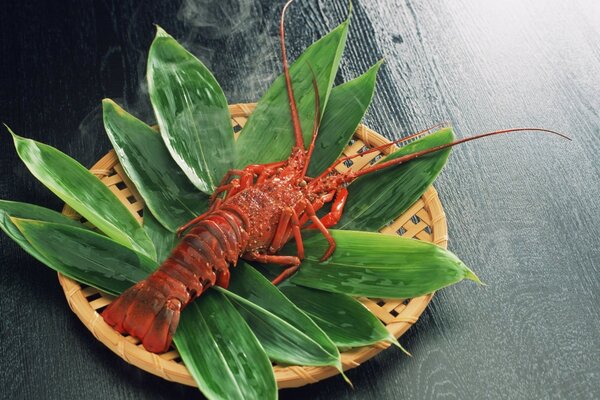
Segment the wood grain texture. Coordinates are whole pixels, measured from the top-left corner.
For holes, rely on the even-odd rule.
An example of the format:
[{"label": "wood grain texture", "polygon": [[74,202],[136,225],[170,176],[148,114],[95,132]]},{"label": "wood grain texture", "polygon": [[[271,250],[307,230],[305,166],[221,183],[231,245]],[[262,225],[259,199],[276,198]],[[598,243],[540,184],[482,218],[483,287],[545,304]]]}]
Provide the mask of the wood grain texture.
[{"label": "wood grain texture", "polygon": [[[356,0],[348,44],[337,83],[359,75],[380,58],[385,57],[376,95],[365,123],[392,139],[440,121],[452,121],[460,136],[510,126],[545,126],[573,135],[573,143],[534,134],[493,139],[457,148],[436,184],[449,219],[450,247],[490,285],[482,289],[466,283],[441,291],[418,323],[403,337],[402,344],[414,354],[410,360],[393,348],[348,374],[356,387],[353,391],[339,378],[280,393],[281,398],[409,399],[434,398],[600,398],[600,299],[600,165],[597,155],[600,151],[600,8],[596,0],[505,2],[465,0],[390,1]],[[231,103],[257,100],[280,70],[277,49],[277,19],[280,7],[267,0],[212,2],[208,0],[159,1],[68,1],[55,5],[32,1],[8,1],[0,15],[0,118],[20,134],[56,146],[89,166],[111,147],[100,123],[100,98],[118,98],[133,114],[153,123],[144,84],[145,60],[156,22],[179,39],[211,67]],[[51,398],[177,399],[197,395],[195,390],[158,379],[122,362],[95,340],[68,309],[54,273],[32,259],[1,235],[0,368],[3,398]],[[287,40],[291,57],[345,17],[347,1],[301,0],[290,9]],[[6,131],[2,139],[0,196],[60,210],[60,201],[34,180],[18,160]]]}]

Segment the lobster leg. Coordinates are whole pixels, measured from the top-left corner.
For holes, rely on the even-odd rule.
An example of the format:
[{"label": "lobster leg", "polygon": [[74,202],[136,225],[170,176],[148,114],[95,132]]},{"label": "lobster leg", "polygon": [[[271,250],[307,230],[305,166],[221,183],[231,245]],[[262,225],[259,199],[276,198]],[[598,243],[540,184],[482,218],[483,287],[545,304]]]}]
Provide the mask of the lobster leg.
[{"label": "lobster leg", "polygon": [[176,232],[176,233],[179,238],[182,234],[184,232],[192,226],[197,223],[204,219],[206,215],[210,213],[213,209],[209,209],[209,210],[191,220],[185,224],[179,227]]},{"label": "lobster leg", "polygon": [[295,265],[289,267],[285,269],[275,278],[270,282],[274,285],[277,285],[294,274],[299,268],[299,265]]},{"label": "lobster leg", "polygon": [[[283,213],[274,239],[271,246],[270,251],[281,248],[280,240],[285,243],[289,237],[290,225],[295,239],[298,253],[298,257],[273,255],[249,254],[253,257],[251,260],[258,261],[262,263],[274,263],[284,265],[291,264],[288,268],[284,269],[272,282],[275,286],[295,273],[298,269],[300,265],[300,261],[304,258],[304,249],[300,229],[300,221],[296,213],[293,209],[289,208],[288,211]],[[323,261],[330,257],[336,247],[335,241],[325,226],[318,217],[313,206],[309,201],[304,204],[307,217],[314,223],[310,226],[314,226],[321,231],[329,243],[329,247],[320,260]],[[335,210],[325,216],[333,215],[329,218],[334,226],[339,220],[347,195],[347,190],[343,189],[338,192],[334,206]]]},{"label": "lobster leg", "polygon": [[211,196],[210,202],[213,203],[218,195],[224,192],[227,192],[225,198],[229,197],[234,194],[238,192],[240,189],[240,180],[236,178],[232,180],[227,184],[220,186],[215,190]]},{"label": "lobster leg", "polygon": [[291,210],[293,211],[291,220],[292,230],[296,243],[297,250],[298,256],[301,260],[304,258],[304,247],[300,229],[300,224],[299,219],[295,211]]},{"label": "lobster leg", "polygon": [[289,265],[289,267],[283,270],[276,278],[271,281],[275,286],[290,276],[299,268],[301,261],[298,257],[294,256],[286,256],[266,254],[261,254],[257,252],[251,252],[243,255],[243,259],[244,258],[250,261],[256,261],[264,264],[271,263],[281,265]]},{"label": "lobster leg", "polygon": [[246,189],[254,184],[254,178],[255,174],[254,169],[246,168],[243,170],[235,173],[239,175],[239,178],[234,179],[228,184],[217,188],[211,197],[212,198],[223,192],[227,192],[223,200],[226,200],[240,191]]},{"label": "lobster leg", "polygon": [[225,174],[220,183],[213,193],[212,196],[214,196],[220,192],[219,189],[227,184],[230,178],[235,175],[241,176],[244,172],[244,170],[231,169]]},{"label": "lobster leg", "polygon": [[304,249],[300,229],[300,221],[295,210],[289,207],[284,209],[280,218],[276,232],[272,240],[269,250],[271,253],[275,253],[280,250],[283,245],[289,240],[290,233],[292,233],[296,242],[298,257],[303,260],[304,256]]},{"label": "lobster leg", "polygon": [[[221,181],[219,185],[215,190],[211,196],[210,202],[212,203],[219,194],[227,191],[226,199],[240,190],[242,190],[250,186],[254,183],[254,176],[268,176],[268,172],[272,171],[285,164],[286,161],[279,161],[265,164],[255,164],[246,166],[243,170],[233,169],[228,171]],[[234,179],[230,181],[228,180],[237,175],[240,179]]]},{"label": "lobster leg", "polygon": [[313,206],[310,202],[306,201],[305,204],[305,210],[309,218],[313,223],[316,228],[324,235],[329,244],[329,247],[319,261],[324,261],[332,255],[336,248],[336,244],[334,239],[323,223],[316,214]]},{"label": "lobster leg", "polygon": [[261,164],[254,164],[246,166],[245,169],[250,171],[254,174],[255,174],[259,175],[268,170],[274,170],[285,165],[287,161],[288,160],[283,160],[285,161],[278,161],[269,163]]},{"label": "lobster leg", "polygon": [[281,265],[289,265],[289,267],[283,270],[271,283],[277,285],[297,271],[301,262],[304,257],[304,248],[300,228],[300,222],[296,212],[293,208],[289,207],[282,212],[277,229],[270,246],[269,251],[274,253],[280,249],[289,237],[291,231],[295,239],[297,248],[297,256],[283,256],[272,254],[261,254],[257,252],[246,253],[243,257],[249,260],[264,263],[273,263]]},{"label": "lobster leg", "polygon": [[281,214],[280,219],[278,223],[276,231],[270,245],[269,252],[273,253],[277,252],[282,246],[284,242],[286,232],[287,232],[292,213],[292,209],[288,207],[283,210]]},{"label": "lobster leg", "polygon": [[[331,211],[322,217],[320,219],[324,226],[328,228],[336,225],[339,221],[342,215],[344,206],[345,206],[348,195],[348,190],[345,188],[340,188],[336,193],[334,201],[331,208]],[[312,224],[306,228],[309,229],[313,229],[317,227],[313,224]]]},{"label": "lobster leg", "polygon": [[230,278],[230,270],[228,269],[224,269],[226,270],[222,270],[218,271],[217,276],[216,285],[217,285],[226,289],[227,289],[229,284]]},{"label": "lobster leg", "polygon": [[300,222],[297,214],[295,210],[291,208],[291,217],[289,222],[289,226],[284,233],[283,238],[285,239],[279,247],[279,248],[283,246],[283,243],[285,243],[289,240],[290,234],[293,234],[296,243],[297,251],[297,256],[301,261],[304,257],[304,247],[300,229]]},{"label": "lobster leg", "polygon": [[[314,201],[312,204],[315,211],[315,212],[321,209],[326,203],[331,202],[334,198],[336,191],[332,190]],[[300,226],[304,226],[308,221],[309,219],[308,214],[305,213],[301,216],[300,221]],[[311,223],[311,227],[315,227],[312,225]]]},{"label": "lobster leg", "polygon": [[263,167],[255,170],[258,177],[256,183],[259,184],[265,181],[269,177],[274,174],[278,167],[282,167],[288,161],[281,161],[260,165],[257,167]]}]

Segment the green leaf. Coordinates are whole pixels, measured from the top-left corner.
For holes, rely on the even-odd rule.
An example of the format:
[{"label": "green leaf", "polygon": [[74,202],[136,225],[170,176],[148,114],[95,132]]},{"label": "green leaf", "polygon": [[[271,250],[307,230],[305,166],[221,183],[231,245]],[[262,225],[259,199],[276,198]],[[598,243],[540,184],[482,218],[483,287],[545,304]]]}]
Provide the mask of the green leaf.
[{"label": "green leaf", "polygon": [[[348,186],[349,196],[341,219],[336,226],[339,229],[369,231],[377,231],[399,216],[418,200],[442,170],[452,149],[446,149],[416,159],[401,165],[392,167],[361,177]],[[401,148],[381,161],[389,160],[422,150],[449,143],[455,139],[451,128],[444,128]]]},{"label": "green leaf", "polygon": [[238,306],[238,310],[245,319],[265,349],[270,358],[278,362],[294,365],[305,365],[318,366],[331,365],[341,370],[340,355],[335,345],[325,333],[303,312],[291,302],[273,285],[257,271],[247,264],[240,262],[232,274],[229,291],[217,288],[225,293]]},{"label": "green leaf", "polygon": [[174,39],[158,26],[157,33],[149,52],[147,70],[148,87],[151,101],[158,121],[162,137],[172,157],[193,184],[204,193],[211,194],[220,180],[232,166],[234,138],[227,101],[220,86],[209,70],[194,56],[186,50]]},{"label": "green leaf", "polygon": [[157,254],[157,260],[160,264],[169,256],[173,249],[180,241],[176,234],[163,227],[149,210],[144,210],[144,228],[154,244]]},{"label": "green leaf", "polygon": [[244,320],[222,293],[210,291],[202,295],[201,299],[192,303],[184,310],[174,341],[183,360],[204,395],[210,399],[277,399],[277,388],[271,364],[264,350]]},{"label": "green leaf", "polygon": [[328,292],[292,285],[281,287],[283,294],[308,315],[331,339],[339,347],[356,347],[370,345],[382,341],[386,341],[397,344],[397,340],[390,334],[382,323],[363,305],[357,300],[345,294]]},{"label": "green leaf", "polygon": [[[427,294],[465,279],[480,282],[473,272],[452,253],[431,243],[397,236],[366,232],[329,230],[337,244],[337,249],[329,259],[324,262],[318,262],[329,245],[321,233],[315,232],[308,233],[304,241],[306,256],[299,270],[291,279],[292,283],[313,288],[355,296],[394,298],[410,298]],[[295,251],[294,243],[286,245],[287,252]]]},{"label": "green leaf", "polygon": [[152,258],[156,257],[154,247],[145,232],[130,212],[106,186],[88,170],[76,161],[53,147],[28,139],[23,138],[13,133],[9,128],[14,140],[15,146],[18,154],[32,174],[54,193],[100,230],[119,243],[139,251]]},{"label": "green leaf", "polygon": [[129,177],[133,182],[143,198],[147,207],[164,227],[173,232],[179,227],[204,212],[208,206],[208,196],[198,190],[193,186],[180,168],[172,159],[159,134],[146,124],[129,114],[110,99],[103,99],[103,115],[105,128],[122,166]]},{"label": "green leaf", "polygon": [[85,227],[78,221],[73,220],[55,211],[46,208],[31,204],[4,200],[0,200],[0,227],[4,232],[27,252],[41,262],[46,263],[44,256],[35,249],[25,238],[17,227],[12,221],[11,218],[29,219],[63,224],[84,229]]},{"label": "green leaf", "polygon": [[322,119],[308,171],[308,176],[316,177],[333,163],[341,155],[370,105],[374,92],[377,74],[382,61],[380,61],[359,77],[333,88]]},{"label": "green leaf", "polygon": [[[275,398],[277,391],[271,365],[266,354],[240,315],[221,294],[209,291],[184,310],[174,341],[185,363],[205,395],[211,399],[248,398]],[[111,294],[119,294],[156,269],[158,263],[104,236],[91,231],[61,224],[13,218],[13,222],[37,252],[43,255],[43,261],[51,268],[73,279]]]},{"label": "green leaf", "polygon": [[[236,159],[235,164],[238,169],[250,164],[259,164],[283,160],[288,157],[295,142],[287,92],[283,73],[273,83],[257,104],[255,111],[251,114],[238,139],[235,144]],[[325,109],[345,44],[348,30],[349,21],[348,19],[331,32],[307,48],[290,67],[290,73],[305,143],[310,143],[315,115],[315,94],[312,81],[313,77],[311,70],[315,72],[319,93],[321,112]]]},{"label": "green leaf", "polygon": [[91,231],[67,225],[56,223],[13,218],[12,221],[35,250],[43,256],[42,262],[51,268],[73,279],[111,294],[119,294],[139,280],[145,279],[149,272],[153,271],[157,265],[154,261],[122,245],[107,237]]}]

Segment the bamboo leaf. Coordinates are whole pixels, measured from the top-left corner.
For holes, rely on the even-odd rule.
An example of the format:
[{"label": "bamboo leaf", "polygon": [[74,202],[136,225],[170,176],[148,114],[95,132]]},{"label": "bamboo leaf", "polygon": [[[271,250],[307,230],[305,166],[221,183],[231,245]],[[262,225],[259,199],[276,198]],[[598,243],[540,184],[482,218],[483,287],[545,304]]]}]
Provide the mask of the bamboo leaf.
[{"label": "bamboo leaf", "polygon": [[267,352],[271,359],[283,363],[294,365],[307,365],[318,366],[331,365],[341,370],[340,355],[335,345],[325,333],[303,312],[291,302],[273,285],[257,271],[247,264],[240,262],[232,275],[228,291],[220,289],[238,306],[238,310],[245,319]]},{"label": "bamboo leaf", "polygon": [[31,245],[12,221],[12,218],[28,219],[63,224],[84,229],[85,228],[80,222],[72,220],[57,212],[46,208],[31,204],[4,200],[0,200],[0,228],[23,249],[28,253],[41,262],[46,263],[44,256],[40,253]]},{"label": "bamboo leaf", "polygon": [[[377,231],[405,211],[418,200],[442,170],[452,149],[446,149],[419,158],[398,166],[392,167],[361,177],[348,186],[349,196],[341,219],[335,227],[347,230]],[[451,128],[445,128],[405,146],[381,161],[389,160],[424,149],[451,142],[455,139]]]},{"label": "bamboo leaf", "polygon": [[[235,144],[236,159],[235,164],[238,169],[250,164],[257,164],[278,161],[287,158],[294,144],[294,139],[287,91],[283,73],[273,83],[257,104],[255,111],[251,114],[238,139]],[[326,108],[332,85],[339,65],[339,61],[345,45],[349,23],[348,19],[328,34],[307,48],[290,67],[290,73],[305,143],[310,143],[315,115],[315,92],[313,88],[313,76],[311,69],[315,74],[320,97],[321,113]]]},{"label": "bamboo leaf", "polygon": [[57,223],[13,218],[12,221],[35,250],[43,256],[42,261],[49,267],[73,279],[111,294],[118,294],[145,277],[158,266],[154,261],[126,247],[107,237],[88,230]]},{"label": "bamboo leaf", "polygon": [[357,347],[369,345],[382,341],[386,341],[397,344],[397,340],[389,333],[385,327],[368,309],[355,299],[345,294],[328,292],[292,285],[280,287],[283,294],[310,317],[331,339],[339,347]]},{"label": "bamboo leaf", "polygon": [[13,137],[16,149],[18,154],[32,174],[54,193],[100,230],[119,243],[139,251],[152,258],[155,258],[155,250],[149,238],[130,212],[102,182],[78,162],[53,147],[28,139],[18,136],[9,129]]},{"label": "bamboo leaf", "polygon": [[163,227],[157,220],[152,213],[147,210],[144,210],[144,228],[154,244],[157,254],[157,260],[160,264],[168,257],[173,249],[180,241],[176,234]]},{"label": "bamboo leaf", "polygon": [[174,337],[174,341],[183,360],[204,395],[210,399],[277,399],[277,388],[271,364],[264,350],[244,320],[223,294],[215,291],[209,291],[203,295],[201,301],[192,302],[183,312],[180,324]]},{"label": "bamboo leaf", "polygon": [[[458,282],[466,278],[479,283],[479,278],[452,253],[436,245],[419,240],[368,232],[329,230],[337,244],[337,249],[331,257],[323,263],[318,261],[329,245],[321,233],[309,232],[304,240],[306,256],[299,271],[290,279],[292,283],[313,288],[355,296],[394,298],[411,298],[429,293]],[[287,253],[294,251],[294,242],[286,246]]]},{"label": "bamboo leaf", "polygon": [[234,137],[229,114],[227,101],[220,86],[212,74],[202,63],[162,29],[157,26],[157,33],[149,51],[147,73],[149,94],[159,124],[162,137],[172,157],[193,184],[206,194],[212,193],[222,177],[232,166]]},{"label": "bamboo leaf", "polygon": [[204,212],[208,206],[208,196],[196,189],[171,157],[159,134],[146,124],[129,114],[110,99],[103,99],[103,112],[104,126],[123,168],[142,196],[147,207],[161,224],[173,232],[180,226]]},{"label": "bamboo leaf", "polygon": [[323,116],[307,175],[314,177],[317,176],[333,163],[341,155],[370,105],[374,92],[377,74],[382,62],[380,61],[361,76],[333,88]]},{"label": "bamboo leaf", "polygon": [[[210,399],[276,398],[276,387],[271,364],[266,354],[240,315],[221,294],[209,290],[200,299],[187,307],[183,314],[174,339],[181,356],[203,393]],[[57,223],[27,220],[14,218],[13,222],[28,241],[43,257],[43,261],[51,268],[71,278],[109,293],[117,295],[146,276],[158,266],[156,262],[104,236],[91,231]]]}]

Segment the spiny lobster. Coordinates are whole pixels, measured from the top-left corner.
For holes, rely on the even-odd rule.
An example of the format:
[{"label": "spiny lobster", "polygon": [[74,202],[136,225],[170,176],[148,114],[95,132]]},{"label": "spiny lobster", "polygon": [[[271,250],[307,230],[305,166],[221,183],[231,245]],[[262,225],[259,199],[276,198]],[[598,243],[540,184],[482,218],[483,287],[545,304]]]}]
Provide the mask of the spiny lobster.
[{"label": "spiny lobster", "polygon": [[[333,174],[335,166],[348,159],[423,135],[437,126],[400,140],[369,150],[358,155],[339,159],[319,176],[312,178],[306,175],[318,132],[321,112],[317,84],[313,76],[315,96],[315,113],[311,144],[305,148],[286,55],[284,24],[285,12],[293,0],[284,5],[280,21],[280,37],[283,67],[292,121],[295,144],[288,159],[268,164],[250,165],[241,170],[229,170],[212,196],[209,210],[180,228],[179,233],[187,232],[171,254],[155,272],[126,291],[101,313],[105,321],[121,333],[127,333],[140,339],[148,351],[159,353],[168,350],[183,308],[213,285],[227,288],[230,276],[229,265],[235,265],[240,256],[247,260],[288,266],[272,283],[277,284],[291,275],[299,268],[304,255],[301,228],[319,229],[330,244],[321,260],[331,257],[336,245],[327,228],[335,225],[341,217],[348,193],[345,187],[360,176],[407,162],[424,155],[479,138],[504,133],[528,130],[540,131],[565,136],[550,130],[535,128],[522,128],[498,131],[473,136],[376,164],[360,171]],[[296,257],[276,254],[293,236],[298,251]],[[331,211],[320,219],[315,212],[331,201]]]}]

